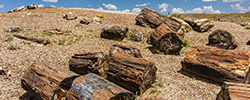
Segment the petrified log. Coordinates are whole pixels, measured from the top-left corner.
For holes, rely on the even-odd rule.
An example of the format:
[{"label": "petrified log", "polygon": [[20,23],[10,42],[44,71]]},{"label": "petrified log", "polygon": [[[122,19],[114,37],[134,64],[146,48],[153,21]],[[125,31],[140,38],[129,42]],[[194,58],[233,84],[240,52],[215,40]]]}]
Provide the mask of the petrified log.
[{"label": "petrified log", "polygon": [[29,37],[24,36],[16,34],[13,35],[13,36],[18,38],[21,39],[27,40],[32,42],[36,42],[40,44],[46,45],[50,43],[49,40],[37,38]]},{"label": "petrified log", "polygon": [[100,52],[88,52],[86,53],[80,54],[76,54],[73,56],[72,57],[69,62],[69,66],[70,70],[76,73],[81,74],[86,74],[90,72],[94,72],[99,74],[102,73],[106,73],[101,71],[104,71],[108,67],[106,62],[105,61],[106,58],[104,57],[104,53]]},{"label": "petrified log", "polygon": [[229,82],[225,82],[226,84],[222,86],[222,88],[218,95],[217,96],[216,100],[250,100],[250,84],[236,83]]},{"label": "petrified log", "polygon": [[136,58],[132,56],[122,53],[116,53],[118,54],[114,54],[108,59],[109,61],[108,62],[109,66],[106,72],[107,78],[109,80],[115,83],[120,86],[124,87],[124,88],[136,93],[136,92],[141,93],[145,92],[151,85],[155,80],[156,78],[156,73],[157,69],[155,65],[151,62],[142,58]]},{"label": "petrified log", "polygon": [[161,24],[161,25],[154,30],[155,31],[150,32],[150,37],[148,41],[148,43],[153,45],[153,47],[157,49],[166,54],[179,54],[179,52],[182,48],[182,42],[180,38],[181,38],[185,35],[182,33],[178,33],[173,31],[169,28],[168,27],[167,25],[163,24]]},{"label": "petrified log", "polygon": [[80,77],[76,78],[72,83],[71,87],[66,96],[67,99],[70,100],[134,100],[134,96],[133,93],[129,92],[129,91],[124,89],[113,83],[108,81],[105,79],[97,75],[91,73]]},{"label": "petrified log", "polygon": [[23,76],[21,80],[22,82],[22,86],[32,98],[39,100],[59,100],[63,99],[70,100],[101,100],[99,99],[107,100],[111,99],[112,100],[133,100],[134,98],[133,94],[127,90],[124,89],[94,74],[87,74],[83,76],[78,76],[66,77],[65,73],[62,74],[62,73],[49,67],[42,64],[36,63],[35,63],[25,71]]},{"label": "petrified log", "polygon": [[231,34],[228,32],[224,30],[219,30],[221,29],[217,30],[216,30],[210,34],[208,38],[209,42],[207,45],[212,46],[214,46],[218,48],[227,49],[235,49],[237,48],[237,44],[235,39],[232,34]]},{"label": "petrified log", "polygon": [[[62,81],[67,77],[62,75],[64,74],[59,74],[57,70],[55,70],[50,67],[40,63],[35,63],[26,69],[21,79],[21,82],[22,86],[32,98],[39,100],[48,100],[54,97],[51,97],[51,95],[54,91],[56,89],[61,89],[61,91],[58,91],[57,99],[60,100],[64,95],[65,94],[61,92],[68,90],[68,84],[70,86],[74,78],[73,78],[68,82],[64,82],[65,85],[63,85],[63,82],[61,84],[62,84],[60,88],[59,85],[61,81]],[[55,97],[54,99],[56,99]]]},{"label": "petrified log", "polygon": [[130,55],[137,58],[142,58],[142,56],[140,50],[134,47],[117,44],[115,44],[110,48],[109,52],[109,56],[112,56],[114,54],[123,52],[128,54],[129,55]]},{"label": "petrified log", "polygon": [[136,16],[136,24],[144,27],[148,26],[152,28],[157,28],[160,24],[165,22],[166,18],[166,17],[159,13],[148,8],[143,8],[138,16]]},{"label": "petrified log", "polygon": [[222,83],[225,81],[235,82],[248,83],[250,78],[249,73],[250,59],[250,52],[244,51],[231,50],[227,50],[209,47],[191,47],[191,49],[189,50],[184,58],[181,63],[182,63],[182,68],[183,70],[197,75],[206,78]]}]

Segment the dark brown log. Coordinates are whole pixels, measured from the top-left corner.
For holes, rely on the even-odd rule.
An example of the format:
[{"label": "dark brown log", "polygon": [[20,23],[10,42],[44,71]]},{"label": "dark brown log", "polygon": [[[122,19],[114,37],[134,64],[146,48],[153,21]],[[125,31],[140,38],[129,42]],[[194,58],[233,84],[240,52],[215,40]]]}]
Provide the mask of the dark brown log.
[{"label": "dark brown log", "polygon": [[142,58],[136,58],[132,56],[122,53],[118,53],[113,55],[109,58],[109,66],[107,71],[105,71],[107,75],[107,79],[115,83],[120,86],[124,87],[124,88],[129,90],[135,93],[142,93],[146,91],[156,79],[156,73],[157,69],[155,65],[151,62]]},{"label": "dark brown log", "polygon": [[184,58],[181,63],[182,63],[182,68],[183,70],[197,75],[206,78],[222,83],[225,81],[235,82],[248,83],[249,83],[249,76],[250,52],[245,51],[229,50],[215,48],[209,47],[191,47],[191,49],[189,50]]},{"label": "dark brown log", "polygon": [[239,83],[225,82],[225,85],[223,85],[221,90],[217,96],[216,100],[250,100],[250,84]]},{"label": "dark brown log", "polygon": [[[33,99],[42,100],[59,100],[63,99],[70,100],[102,100],[133,100],[134,98],[133,94],[127,90],[124,89],[106,80],[105,79],[93,74],[87,74],[83,76],[74,76],[74,74],[73,73],[71,77],[67,77],[66,73],[67,74],[70,75],[69,72],[63,73],[61,72],[39,63],[35,63],[25,71],[23,76],[21,80],[22,86]],[[129,99],[124,99],[127,98]]]},{"label": "dark brown log", "polygon": [[30,37],[23,36],[16,34],[13,35],[13,36],[18,38],[21,39],[27,40],[32,42],[36,42],[40,44],[46,45],[50,43],[49,40],[42,39]]},{"label": "dark brown log", "polygon": [[182,38],[184,35],[184,33],[178,33],[171,30],[167,25],[163,24],[161,24],[161,25],[154,30],[155,31],[150,32],[150,40],[148,40],[148,43],[153,45],[154,48],[160,50],[160,51],[165,53],[166,54],[179,54],[179,52],[182,48],[182,42],[180,38]]},{"label": "dark brown log", "polygon": [[114,54],[123,52],[128,54],[129,55],[130,55],[137,58],[142,58],[142,56],[140,50],[134,47],[117,44],[115,44],[110,48],[109,53],[109,55],[112,56]]},{"label": "dark brown log", "polygon": [[104,57],[104,53],[100,52],[90,52],[86,53],[80,54],[75,54],[74,57],[73,55],[71,60],[70,58],[69,65],[70,70],[78,74],[86,74],[90,72],[94,72],[99,74],[103,74],[106,72],[102,72],[108,67],[105,59],[107,58]]}]

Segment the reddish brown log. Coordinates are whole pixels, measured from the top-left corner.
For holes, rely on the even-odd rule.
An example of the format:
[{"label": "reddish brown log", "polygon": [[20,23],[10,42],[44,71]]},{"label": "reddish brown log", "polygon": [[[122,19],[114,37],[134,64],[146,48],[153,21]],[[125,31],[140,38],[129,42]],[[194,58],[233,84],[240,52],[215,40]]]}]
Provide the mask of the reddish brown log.
[{"label": "reddish brown log", "polygon": [[245,83],[249,83],[249,79],[250,79],[249,75],[250,57],[250,52],[248,51],[227,50],[209,47],[191,47],[191,48],[187,53],[185,57],[182,62],[182,68],[183,70],[197,75],[206,78],[222,83],[225,81],[238,82]]},{"label": "reddish brown log", "polygon": [[70,100],[110,100],[108,99],[115,100],[125,100],[125,98],[128,98],[128,100],[133,100],[134,98],[133,94],[127,90],[124,89],[94,74],[87,74],[83,76],[74,76],[73,73],[71,77],[66,77],[66,73],[67,74],[69,75],[69,71],[65,73],[60,72],[42,64],[36,63],[35,63],[25,71],[23,76],[21,80],[22,82],[22,86],[32,98],[39,100],[59,100],[63,99]]},{"label": "reddish brown log", "polygon": [[107,79],[129,90],[135,93],[138,92],[138,93],[142,93],[146,91],[156,79],[156,73],[157,69],[153,63],[149,61],[142,58],[136,58],[132,56],[122,53],[118,53],[116,54],[115,54],[110,57],[108,62],[109,64],[108,70],[106,71]]},{"label": "reddish brown log", "polygon": [[236,83],[229,82],[225,82],[225,85],[223,85],[221,90],[217,96],[216,100],[250,100],[250,84]]},{"label": "reddish brown log", "polygon": [[76,73],[81,74],[86,74],[90,72],[94,72],[99,74],[103,73],[102,74],[106,72],[103,72],[106,67],[108,67],[105,59],[107,58],[104,57],[104,53],[100,52],[88,52],[86,53],[80,54],[76,54],[73,56],[72,57],[69,62],[69,66],[70,70]]},{"label": "reddish brown log", "polygon": [[142,56],[140,50],[134,47],[117,44],[115,44],[110,48],[109,53],[109,55],[112,56],[114,54],[123,52],[128,54],[129,55],[133,56],[137,58],[142,58]]},{"label": "reddish brown log", "polygon": [[33,42],[37,42],[37,43],[45,45],[50,44],[49,40],[42,39],[30,37],[22,36],[23,35],[14,34],[13,36],[18,38],[21,39],[27,40]]}]

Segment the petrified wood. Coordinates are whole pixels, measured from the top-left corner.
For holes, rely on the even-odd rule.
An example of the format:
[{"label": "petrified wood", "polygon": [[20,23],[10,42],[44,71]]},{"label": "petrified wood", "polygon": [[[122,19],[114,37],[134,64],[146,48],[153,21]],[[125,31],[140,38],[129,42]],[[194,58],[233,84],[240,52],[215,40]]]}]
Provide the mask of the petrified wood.
[{"label": "petrified wood", "polygon": [[221,90],[217,96],[216,100],[250,100],[250,84],[238,83],[229,82],[225,82],[225,85],[222,86]]},{"label": "petrified wood", "polygon": [[134,47],[117,44],[115,44],[110,48],[109,52],[109,56],[112,56],[114,54],[123,52],[128,54],[129,55],[133,56],[137,58],[142,58],[142,56],[140,50]]},{"label": "petrified wood", "polygon": [[41,44],[46,45],[50,43],[49,40],[37,38],[29,37],[24,36],[16,34],[13,35],[13,36],[18,38],[21,39],[27,40],[33,42],[34,42]]},{"label": "petrified wood", "polygon": [[132,56],[122,53],[118,53],[113,55],[107,60],[109,60],[108,62],[109,66],[106,72],[107,78],[109,80],[115,83],[120,86],[124,87],[124,88],[129,90],[135,93],[142,93],[146,91],[156,79],[156,73],[157,69],[155,65],[151,62],[142,58],[136,58]]},{"label": "petrified wood", "polygon": [[99,74],[100,73],[106,73],[101,71],[105,71],[106,67],[108,67],[105,59],[107,58],[104,57],[104,53],[100,52],[88,52],[86,53],[80,54],[76,54],[73,56],[72,57],[69,62],[69,66],[70,70],[78,74],[86,74],[90,72],[94,72]]},{"label": "petrified wood", "polygon": [[[94,74],[88,74],[81,76],[76,76],[72,74],[72,76],[70,77],[66,77],[65,73],[58,71],[42,64],[36,63],[35,63],[25,71],[23,76],[21,80],[22,84],[22,86],[33,99],[42,100],[96,100],[132,100],[134,99],[134,95],[130,92],[118,86],[113,83],[106,80],[105,79]],[[70,71],[66,72],[66,73],[70,73]]]},{"label": "petrified wood", "polygon": [[250,56],[250,52],[248,51],[227,50],[217,48],[207,47],[191,47],[191,49],[189,50],[184,58],[181,63],[182,63],[182,68],[183,70],[197,75],[206,78],[222,83],[225,81],[235,82],[248,83],[249,83],[249,76]]},{"label": "petrified wood", "polygon": [[171,30],[167,25],[163,24],[161,24],[161,25],[154,30],[155,31],[150,32],[150,37],[148,41],[149,44],[153,44],[151,45],[156,49],[160,50],[160,51],[165,53],[166,54],[179,54],[179,53],[182,48],[182,42],[180,38],[182,38],[184,35],[184,33],[178,33]]}]

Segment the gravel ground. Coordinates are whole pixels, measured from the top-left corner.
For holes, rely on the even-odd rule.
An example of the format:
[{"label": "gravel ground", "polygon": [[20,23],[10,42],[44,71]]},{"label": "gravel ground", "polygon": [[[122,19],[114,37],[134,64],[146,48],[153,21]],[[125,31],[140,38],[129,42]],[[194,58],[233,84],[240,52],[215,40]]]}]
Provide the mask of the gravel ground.
[{"label": "gravel ground", "polygon": [[[156,91],[159,96],[168,100],[176,99],[183,100],[214,100],[217,94],[220,90],[220,85],[213,82],[181,71],[181,60],[185,55],[189,47],[183,48],[179,56],[170,55],[152,54],[147,47],[151,46],[144,42],[132,42],[128,40],[120,41],[116,41],[98,38],[102,27],[106,24],[113,24],[127,26],[131,29],[135,29],[145,33],[147,33],[153,29],[141,27],[134,24],[136,15],[132,14],[122,14],[106,12],[102,12],[91,10],[56,8],[40,8],[35,10],[31,10],[13,13],[0,13],[0,67],[10,71],[11,76],[0,75],[0,100],[16,100],[25,94],[25,90],[22,89],[20,80],[24,70],[35,62],[40,62],[52,67],[60,69],[68,69],[68,62],[73,54],[78,53],[92,51],[103,51],[107,53],[109,49],[113,44],[117,43],[136,47],[140,49],[144,58],[153,62],[154,62],[158,69],[157,74],[157,83],[163,83],[163,86],[158,86],[151,88],[141,96],[143,98],[148,96],[151,92]],[[219,29],[227,30],[234,35],[239,45],[237,50],[250,51],[250,46],[245,45],[248,40],[250,31],[245,29],[237,24],[225,22],[215,22],[215,25],[211,32],[199,33],[193,31],[185,34],[185,39],[189,42],[191,46],[205,46],[208,42],[207,36],[214,30]],[[44,46],[15,38],[12,41],[4,42],[6,40],[11,39],[13,34],[19,34],[27,36],[43,38],[49,39],[52,43],[46,46]],[[95,24],[83,25],[78,27],[74,26],[79,23],[80,19],[85,16],[92,18],[98,14],[100,14],[104,16],[103,20],[104,24]],[[50,36],[42,35],[43,30],[51,29],[56,28],[63,30],[72,31],[65,35],[54,35]],[[69,21],[62,18],[62,15],[67,13],[70,12],[79,16],[78,20],[71,20]],[[10,33],[6,32],[6,29],[13,26],[20,26],[25,30],[17,33]],[[17,50],[6,50],[11,45],[16,45],[21,48]],[[78,42],[68,44],[70,40],[75,40],[77,36],[82,36]],[[65,45],[58,45],[58,41],[63,39],[67,40],[66,41]]]}]

